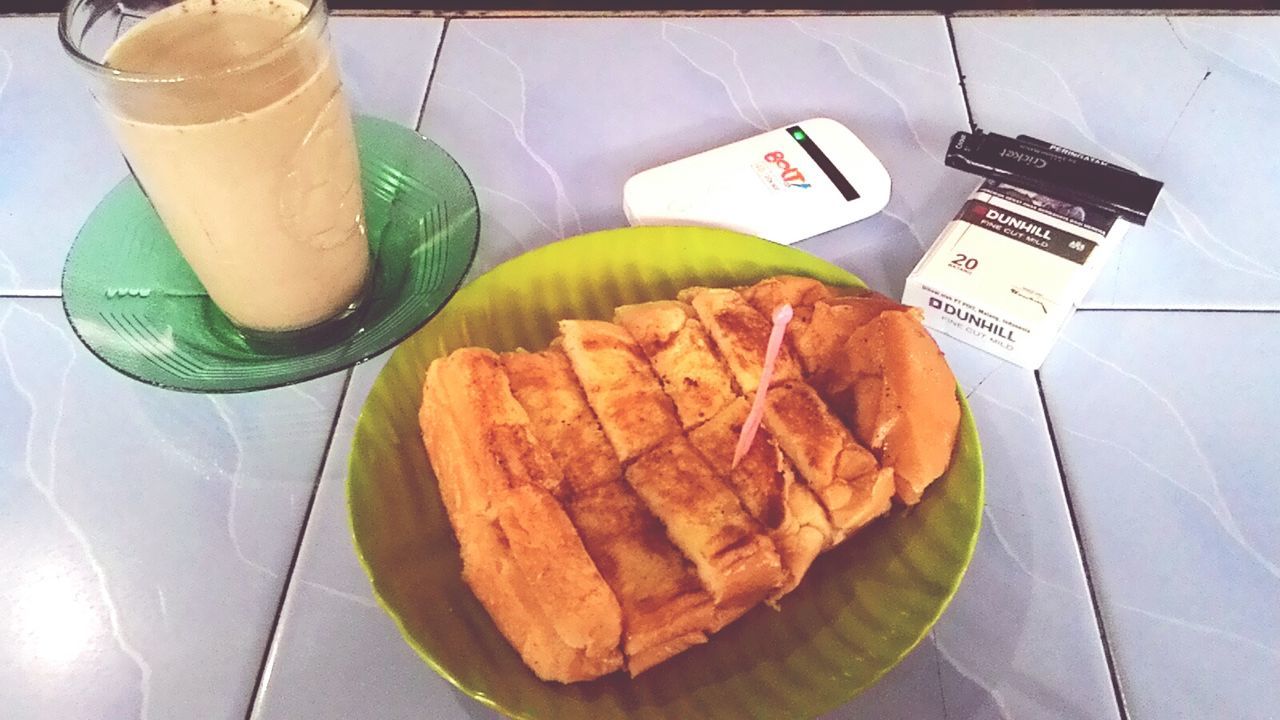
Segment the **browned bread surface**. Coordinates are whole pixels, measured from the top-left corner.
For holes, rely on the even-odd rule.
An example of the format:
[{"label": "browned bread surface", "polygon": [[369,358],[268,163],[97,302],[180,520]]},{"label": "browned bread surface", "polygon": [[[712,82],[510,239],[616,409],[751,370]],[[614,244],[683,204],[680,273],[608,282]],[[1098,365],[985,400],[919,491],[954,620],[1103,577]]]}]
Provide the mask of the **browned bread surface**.
[{"label": "browned bread surface", "polygon": [[758,602],[785,581],[776,547],[763,533],[763,528],[744,509],[731,489],[714,471],[684,436],[677,435],[641,456],[625,470],[624,476],[653,514],[663,523],[672,542],[693,562],[703,582],[718,604],[730,606],[743,602]]},{"label": "browned bread surface", "polygon": [[764,527],[777,546],[787,578],[777,595],[785,594],[796,587],[819,552],[833,542],[834,536],[825,512],[807,485],[796,479],[791,465],[766,429],[761,428],[738,466],[732,466],[733,456],[741,430],[749,411],[749,405],[745,399],[739,398],[708,422],[689,432],[689,439],[720,476],[727,478],[745,507]]},{"label": "browned bread surface", "polygon": [[629,486],[620,481],[597,486],[571,498],[568,509],[588,551],[617,596],[622,608],[624,623],[623,648],[627,656],[627,668],[633,676],[689,647],[706,641],[706,632],[712,627],[714,603],[703,587],[694,568],[668,539],[664,529]]},{"label": "browned bread surface", "polygon": [[[747,303],[736,291],[725,289],[701,289],[689,291],[690,301],[700,321],[707,330],[732,373],[743,395],[750,396],[758,387],[773,322]],[[784,342],[776,361],[772,383],[800,380],[802,376],[800,365]]]},{"label": "browned bread surface", "polygon": [[629,671],[634,675],[690,646],[706,641],[706,632],[713,624],[713,600],[703,589],[694,568],[667,538],[663,527],[622,479],[622,468],[586,401],[565,355],[557,349],[537,353],[517,352],[502,355],[514,395],[529,414],[534,433],[564,470],[570,491],[566,507],[587,551],[620,603],[623,620],[623,646]]},{"label": "browned bread surface", "polygon": [[[958,428],[959,410],[950,369],[920,323],[919,312],[872,292],[845,297],[813,279],[780,275],[739,290],[688,288],[675,300],[617,307],[614,321],[564,320],[550,350],[499,354],[473,347],[457,351],[429,366],[419,421],[445,509],[462,547],[463,577],[528,666],[541,678],[573,683],[626,667],[633,676],[698,643],[765,599],[771,602],[797,586],[817,555],[888,510],[895,492],[906,504],[917,502],[928,484],[946,470]],[[795,309],[766,399],[763,425],[741,463],[732,467],[733,453],[761,374],[774,309],[785,302]]]},{"label": "browned bread surface", "polygon": [[821,282],[811,278],[799,276],[779,275],[762,280],[751,286],[738,289],[741,295],[764,316],[771,317],[774,310],[784,304],[790,304],[794,310],[799,311],[810,308],[818,302],[834,297],[836,293]]},{"label": "browned bread surface", "polygon": [[554,349],[535,353],[521,352],[504,353],[501,357],[514,395],[529,416],[533,433],[560,467],[571,492],[582,492],[602,483],[618,481],[621,477],[621,467],[573,374],[569,361],[562,351]]},{"label": "browned bread surface", "polygon": [[821,390],[825,385],[828,376],[844,351],[849,337],[859,328],[883,312],[893,310],[903,310],[903,306],[882,295],[869,293],[860,296],[834,298],[828,301],[820,301],[814,305],[808,324],[792,336],[793,343],[811,377],[812,383]]},{"label": "browned bread surface", "polygon": [[674,402],[683,426],[687,429],[698,425],[712,417],[736,397],[730,377],[723,363],[713,350],[709,339],[700,323],[691,316],[692,309],[678,301],[659,301],[619,307],[615,312],[615,321],[629,332],[649,359],[665,390]]},{"label": "browned bread surface", "polygon": [[665,440],[680,433],[681,427],[672,402],[663,391],[644,354],[624,328],[609,322],[581,320],[563,320],[559,324],[563,348],[593,410],[618,457],[624,464]]},{"label": "browned bread surface", "polygon": [[[618,601],[587,552],[575,527],[559,502],[543,489],[531,485],[512,488],[499,505],[497,519],[522,578],[535,591],[545,617],[549,618],[557,636],[570,648],[581,648],[585,657],[616,660],[622,629],[622,619]],[[610,670],[620,666],[615,661]]]},{"label": "browned bread surface", "polygon": [[947,469],[958,429],[959,407],[954,395],[955,379],[932,338],[924,331],[920,309],[905,306],[879,293],[869,292],[838,296],[813,279],[780,277],[766,279],[741,292],[762,313],[786,301],[796,306],[796,318],[788,334],[812,384],[853,431],[860,442],[879,453],[885,465],[894,467],[896,495],[908,505],[918,502],[925,488]]},{"label": "browned bread surface", "polygon": [[892,473],[885,478],[873,454],[858,444],[812,388],[801,382],[792,382],[770,390],[767,396],[763,423],[824,505],[836,530],[845,533],[851,532],[889,509],[893,490]]}]

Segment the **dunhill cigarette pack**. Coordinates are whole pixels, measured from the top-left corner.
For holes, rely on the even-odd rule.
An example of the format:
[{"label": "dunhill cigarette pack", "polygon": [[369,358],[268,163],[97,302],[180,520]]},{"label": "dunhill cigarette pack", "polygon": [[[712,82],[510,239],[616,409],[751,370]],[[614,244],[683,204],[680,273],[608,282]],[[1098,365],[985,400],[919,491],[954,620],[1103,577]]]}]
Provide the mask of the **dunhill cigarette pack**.
[{"label": "dunhill cigarette pack", "polygon": [[1144,224],[1164,184],[1122,167],[1025,135],[1015,138],[979,131],[955,133],[947,150],[946,165],[987,178],[969,197],[906,280],[903,302],[923,308],[926,325],[1025,367],[1039,368],[1064,325],[1131,223]]}]

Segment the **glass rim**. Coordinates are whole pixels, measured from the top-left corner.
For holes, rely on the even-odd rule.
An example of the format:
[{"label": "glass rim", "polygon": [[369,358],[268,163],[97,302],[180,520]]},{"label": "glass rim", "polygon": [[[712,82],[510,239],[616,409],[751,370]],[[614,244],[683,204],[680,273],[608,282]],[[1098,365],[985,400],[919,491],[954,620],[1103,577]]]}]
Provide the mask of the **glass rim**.
[{"label": "glass rim", "polygon": [[[94,74],[116,81],[147,83],[177,83],[192,80],[229,75],[259,66],[292,45],[317,16],[322,23],[326,15],[323,10],[325,4],[324,0],[292,0],[306,6],[303,16],[280,40],[278,44],[247,57],[236,65],[194,74],[155,73],[121,70],[94,59],[85,54],[71,38],[69,30],[72,11],[84,5],[89,0],[68,0],[59,15],[58,36],[63,49],[75,62]],[[172,7],[186,0],[180,0],[167,7]]]}]

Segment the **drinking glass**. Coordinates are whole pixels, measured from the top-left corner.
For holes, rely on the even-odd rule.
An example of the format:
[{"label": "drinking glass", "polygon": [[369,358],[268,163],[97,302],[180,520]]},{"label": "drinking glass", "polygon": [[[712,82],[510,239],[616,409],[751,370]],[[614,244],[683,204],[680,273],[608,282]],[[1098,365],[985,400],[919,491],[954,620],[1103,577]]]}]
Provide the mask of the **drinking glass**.
[{"label": "drinking glass", "polygon": [[317,329],[354,313],[368,283],[370,260],[353,123],[327,36],[327,10],[323,1],[273,0],[70,0],[59,21],[61,44],[81,68],[131,170],[181,252],[219,309],[248,336],[288,337],[296,331]]}]

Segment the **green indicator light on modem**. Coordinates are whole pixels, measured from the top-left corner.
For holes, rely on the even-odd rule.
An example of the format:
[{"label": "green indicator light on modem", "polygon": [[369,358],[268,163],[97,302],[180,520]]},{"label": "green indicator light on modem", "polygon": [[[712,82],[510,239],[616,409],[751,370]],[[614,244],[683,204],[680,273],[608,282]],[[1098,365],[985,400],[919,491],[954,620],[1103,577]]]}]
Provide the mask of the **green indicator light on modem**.
[{"label": "green indicator light on modem", "polygon": [[797,140],[800,141],[804,140],[806,137],[803,131],[796,130],[792,132],[792,137]]}]

